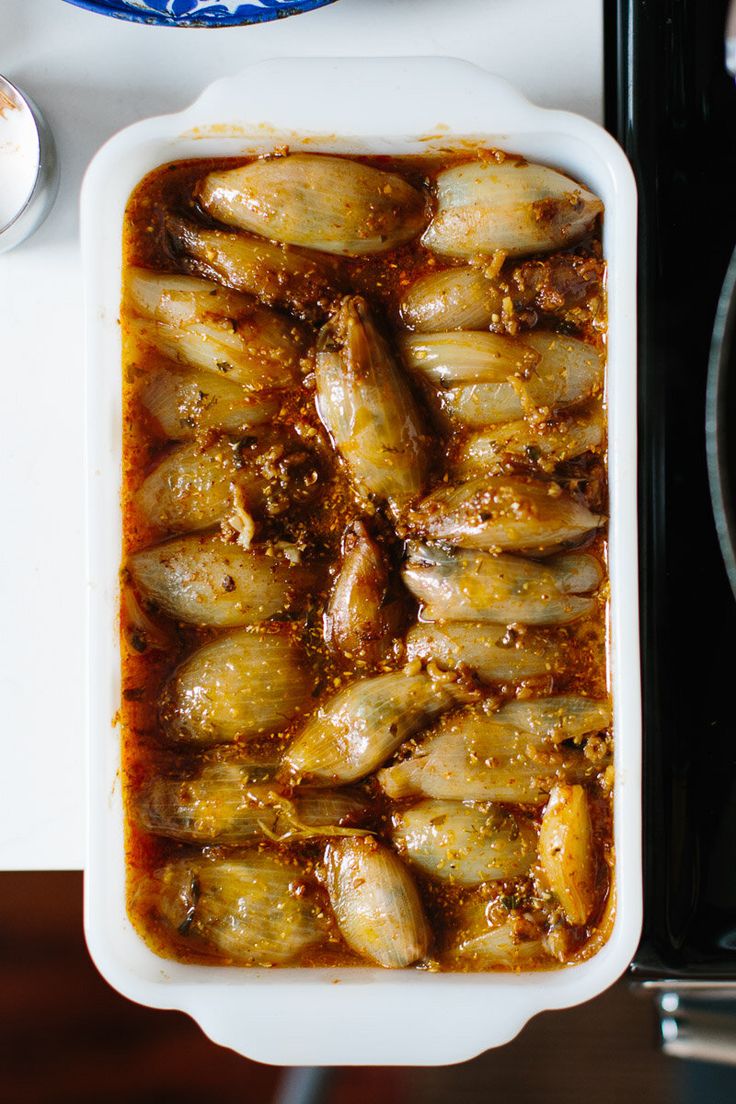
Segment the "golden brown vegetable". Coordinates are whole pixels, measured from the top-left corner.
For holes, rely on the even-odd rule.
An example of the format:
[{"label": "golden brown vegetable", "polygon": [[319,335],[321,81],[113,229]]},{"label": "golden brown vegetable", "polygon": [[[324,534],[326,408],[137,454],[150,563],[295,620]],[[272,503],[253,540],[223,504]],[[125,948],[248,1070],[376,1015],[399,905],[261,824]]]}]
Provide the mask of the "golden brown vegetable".
[{"label": "golden brown vegetable", "polygon": [[359,490],[399,509],[422,491],[428,464],[427,440],[419,411],[403,372],[386,340],[379,331],[363,298],[354,296],[345,298],[338,313],[323,328],[319,335],[316,370],[319,414],[344,459]]},{"label": "golden brown vegetable", "polygon": [[495,281],[487,276],[485,266],[460,266],[432,272],[414,282],[401,300],[401,316],[405,324],[419,333],[428,333],[455,330],[480,330],[487,326],[495,314],[500,315],[503,308],[504,292],[499,289]]},{"label": "golden brown vegetable", "polygon": [[478,804],[436,800],[423,800],[407,809],[394,813],[392,837],[394,844],[410,861],[438,879],[465,886],[470,886],[497,879],[510,879],[527,873],[536,854],[536,835],[530,824],[488,803]]},{"label": "golden brown vegetable", "polygon": [[250,763],[237,760],[206,765],[195,777],[155,778],[143,789],[138,801],[138,818],[143,828],[155,834],[187,842],[222,845],[239,845],[263,838],[286,840],[346,834],[356,829],[349,828],[365,817],[367,809],[366,797],[355,791],[307,789],[290,792],[281,790],[273,782],[254,780],[264,772]]},{"label": "golden brown vegetable", "polygon": [[242,629],[232,631],[197,650],[176,669],[162,692],[160,716],[165,731],[171,740],[205,746],[242,740],[284,729],[295,716],[306,709],[315,679],[303,649],[287,631],[259,633]]},{"label": "golden brown vegetable", "polygon": [[604,423],[600,407],[596,406],[592,410],[562,418],[546,420],[511,421],[469,435],[463,443],[452,469],[457,478],[466,479],[482,474],[497,474],[510,462],[520,461],[538,464],[543,471],[553,471],[555,466],[588,452],[599,452],[604,442]]},{"label": "golden brown vegetable", "polygon": [[484,622],[449,621],[430,624],[418,622],[406,636],[406,650],[408,659],[434,660],[442,666],[451,669],[463,666],[470,668],[483,681],[515,681],[556,672],[564,665],[561,650],[554,640],[540,639],[539,635],[533,637],[527,632],[520,634],[510,631],[506,627]]},{"label": "golden brown vegetable", "polygon": [[303,611],[307,604],[309,587],[314,585],[316,573],[305,565],[292,563],[271,546],[253,547],[246,550],[233,543],[226,543],[218,533],[177,538],[136,553],[128,560],[128,568],[139,591],[176,620],[203,626],[232,627],[258,623],[277,617],[284,618]]},{"label": "golden brown vegetable", "polygon": [[610,726],[612,718],[609,701],[585,696],[565,694],[533,699],[518,699],[508,703],[494,715],[498,724],[514,727],[535,737],[548,740],[555,744],[605,730]]},{"label": "golden brown vegetable", "polygon": [[508,158],[499,162],[491,159],[470,161],[443,171],[436,177],[437,211],[422,240],[425,247],[437,253],[466,258],[502,251],[511,256],[550,251],[573,244],[589,231],[603,206],[599,199],[576,182],[548,167]]},{"label": "golden brown vegetable", "polygon": [[407,966],[425,956],[429,947],[431,935],[416,888],[400,859],[387,848],[368,838],[332,842],[326,848],[325,859],[329,895],[341,934],[349,946],[359,954],[387,968],[397,968]]},{"label": "golden brown vegetable", "polygon": [[597,588],[602,578],[602,569],[595,558],[585,553],[569,553],[539,562],[503,554],[497,555],[478,549],[448,549],[442,546],[409,541],[402,576],[409,591],[422,602],[422,618],[427,621],[448,620],[481,620],[508,625],[515,623],[544,625],[565,624],[590,614],[594,608],[593,599],[578,597]]},{"label": "golden brown vegetable", "polygon": [[359,520],[350,526],[342,538],[343,555],[339,573],[336,579],[325,616],[325,639],[329,645],[352,659],[359,658],[369,662],[378,662],[387,655],[398,624],[401,610],[398,601],[388,599],[389,574],[385,559],[379,547],[369,534],[364,523]]},{"label": "golden brown vegetable", "polygon": [[434,680],[424,673],[410,674],[400,671],[358,680],[342,690],[317,710],[286,753],[285,764],[296,775],[341,784],[352,782],[364,777],[381,765],[403,742],[456,702],[462,693],[451,683]]},{"label": "golden brown vegetable", "polygon": [[208,174],[200,188],[199,197],[202,207],[219,220],[270,239],[329,253],[351,256],[385,252],[417,235],[425,223],[424,198],[401,177],[343,158],[322,155],[295,154],[269,159],[260,159],[244,167]]},{"label": "golden brown vegetable", "polygon": [[406,362],[413,369],[423,374],[432,383],[446,387],[456,384],[483,383],[501,384],[516,376],[520,381],[531,378],[543,367],[541,353],[524,340],[487,332],[460,330],[460,331],[412,334],[403,338],[401,345]]},{"label": "golden brown vegetable", "polygon": [[253,434],[238,441],[223,437],[208,446],[197,442],[181,445],[169,451],[144,481],[137,494],[138,505],[149,522],[164,531],[173,533],[210,528],[225,519],[238,529],[238,510],[259,517],[278,517],[291,507],[309,500],[318,488],[319,470],[314,456],[297,437],[278,431]]},{"label": "golden brown vegetable", "polygon": [[158,905],[163,919],[174,931],[213,951],[224,960],[241,964],[266,966],[286,964],[308,947],[324,940],[326,933],[318,908],[311,898],[296,889],[303,872],[295,864],[256,851],[242,858],[226,860],[202,857],[175,861],[156,874]]},{"label": "golden brown vegetable", "polygon": [[580,785],[558,785],[553,788],[543,816],[539,838],[539,854],[543,872],[550,887],[558,899],[570,924],[584,925],[591,914],[595,899],[595,861],[592,826],[585,789]]},{"label": "golden brown vegetable", "polygon": [[204,431],[212,430],[235,434],[273,420],[279,409],[280,404],[277,398],[253,393],[227,377],[204,371],[188,370],[173,363],[150,372],[141,391],[141,401],[166,436],[173,440],[187,440]]},{"label": "golden brown vegetable", "polygon": [[528,333],[519,339],[488,333],[455,332],[412,335],[403,341],[406,363],[440,388],[437,394],[442,408],[453,418],[470,426],[482,428],[527,417],[539,421],[549,418],[550,411],[568,407],[601,393],[603,383],[603,359],[589,343],[551,333]]},{"label": "golden brown vegetable", "polygon": [[516,551],[541,554],[578,541],[602,525],[603,519],[563,492],[557,484],[528,481],[518,477],[475,477],[459,486],[446,485],[433,492],[407,513],[404,527],[407,534],[450,543],[462,548]]},{"label": "golden brown vegetable", "polygon": [[256,299],[222,287],[218,284],[194,277],[152,272],[138,268],[128,272],[127,294],[135,311],[142,319],[134,328],[137,339],[150,344],[164,354],[197,369],[223,374],[253,391],[287,386],[299,377],[305,334],[298,323],[259,304]]},{"label": "golden brown vegetable", "polygon": [[411,755],[380,771],[377,777],[388,796],[395,799],[421,794],[451,800],[487,800],[506,803],[543,804],[555,783],[561,779],[582,780],[597,769],[578,752],[556,748],[557,743],[573,737],[601,731],[611,722],[607,702],[561,696],[525,702],[513,702],[494,712],[488,712],[483,706],[470,708],[443,718]]},{"label": "golden brown vegetable", "polygon": [[179,264],[194,274],[213,280],[237,291],[251,294],[270,306],[288,309],[306,320],[322,321],[336,300],[341,280],[339,272],[331,258],[275,243],[243,233],[209,229],[169,215],[165,222],[166,232],[179,254]]},{"label": "golden brown vegetable", "polygon": [[459,966],[478,970],[504,968],[510,970],[523,970],[549,961],[549,950],[540,928],[516,912],[501,922],[493,918],[493,913],[485,901],[472,901],[461,911],[457,940],[450,952]]}]

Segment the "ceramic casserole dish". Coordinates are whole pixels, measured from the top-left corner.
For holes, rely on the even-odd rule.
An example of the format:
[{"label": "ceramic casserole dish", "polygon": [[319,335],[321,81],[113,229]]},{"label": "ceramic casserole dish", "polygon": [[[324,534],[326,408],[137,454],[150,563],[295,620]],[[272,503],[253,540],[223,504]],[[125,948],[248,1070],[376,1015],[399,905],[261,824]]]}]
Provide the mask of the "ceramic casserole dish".
[{"label": "ceramic casserole dish", "polygon": [[[89,609],[88,685],[89,814],[85,914],[86,935],[91,955],[108,982],[129,998],[148,1006],[186,1010],[213,1040],[255,1060],[279,1064],[444,1064],[462,1061],[513,1038],[533,1014],[582,1002],[603,991],[624,971],[636,949],[641,920],[640,805],[640,727],[636,483],[636,374],[635,370],[636,196],[632,173],[620,148],[601,128],[579,116],[535,107],[503,81],[459,60],[417,59],[270,61],[214,84],[183,113],[143,121],[118,134],[99,151],[88,171],[82,193],[82,241],[86,280]],[[413,154],[469,144],[503,148],[561,169],[597,193],[605,204],[603,243],[608,266],[608,404],[610,504],[609,552],[611,592],[609,638],[615,745],[614,827],[617,900],[616,919],[608,942],[589,960],[558,970],[475,974],[379,969],[216,968],[171,962],[155,955],[138,936],[126,915],[124,833],[119,730],[115,720],[120,701],[118,593],[121,547],[121,338],[119,322],[123,215],[130,193],[143,176],[159,165],[186,158],[256,155],[287,143],[290,149],[359,154]]]}]

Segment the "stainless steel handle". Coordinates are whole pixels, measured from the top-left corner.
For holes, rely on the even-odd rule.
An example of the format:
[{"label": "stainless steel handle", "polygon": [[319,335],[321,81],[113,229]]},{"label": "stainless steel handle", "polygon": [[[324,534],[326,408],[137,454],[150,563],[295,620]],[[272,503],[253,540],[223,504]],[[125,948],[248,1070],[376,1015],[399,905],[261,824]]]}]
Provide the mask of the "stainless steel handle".
[{"label": "stainless steel handle", "polygon": [[660,992],[657,998],[663,1051],[673,1057],[732,1065],[736,1065],[736,985],[715,989],[706,989],[685,991],[665,990]]}]

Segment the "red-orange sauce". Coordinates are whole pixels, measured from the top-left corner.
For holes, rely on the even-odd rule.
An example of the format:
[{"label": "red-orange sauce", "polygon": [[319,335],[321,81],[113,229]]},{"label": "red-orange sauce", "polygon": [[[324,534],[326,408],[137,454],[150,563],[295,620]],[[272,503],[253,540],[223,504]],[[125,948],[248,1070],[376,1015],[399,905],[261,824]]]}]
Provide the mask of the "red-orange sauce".
[{"label": "red-orange sauce", "polygon": [[[124,341],[123,438],[123,548],[121,634],[123,697],[120,710],[125,801],[129,912],[140,934],[159,954],[187,962],[226,963],[216,951],[165,926],[158,913],[153,875],[169,860],[204,850],[141,830],[135,810],[141,789],[155,775],[195,771],[203,752],[169,745],[157,717],[161,686],[180,661],[216,632],[176,623],[151,606],[143,608],[145,628],[124,567],[129,554],[167,536],[149,525],[136,504],[136,490],[171,444],[140,403],[140,389],[153,365],[161,365],[161,356],[138,345],[130,334],[131,306],[124,297],[121,312]],[[367,513],[335,454],[323,454],[320,493],[298,523],[308,531],[321,578],[301,633],[322,675],[314,709],[354,677],[381,671],[359,660],[351,661],[329,650],[322,639],[322,615],[339,561],[341,536],[348,522]],[[583,338],[601,350],[605,347],[604,267],[598,230],[563,256],[592,272],[591,292],[568,312],[549,281],[549,258],[504,263],[498,278],[514,301],[514,316],[495,328],[518,334],[539,325]],[[181,261],[162,227],[166,211],[212,226],[196,203],[196,186],[209,172],[246,163],[246,159],[197,159],[164,165],[142,180],[130,197],[125,216],[124,263],[164,272],[181,272]],[[488,900],[494,917],[528,917],[545,924],[530,877],[465,890],[413,871],[434,935],[427,968],[463,969],[448,953],[461,907],[471,899]],[[544,630],[566,657],[563,673],[527,680],[523,686],[498,684],[483,690],[501,702],[517,696],[572,692],[603,698],[607,695],[605,587],[595,616],[572,626]],[[363,294],[382,316],[389,334],[400,329],[399,303],[407,288],[422,274],[457,263],[431,254],[416,240],[384,254],[335,261],[344,288]],[[597,904],[587,925],[567,931],[567,962],[586,955],[586,944],[612,919],[609,899],[613,858],[610,777],[603,764],[586,784],[593,818],[598,875]],[[284,844],[269,839],[260,845],[268,851],[294,857],[325,912],[328,935],[292,965],[366,965],[343,941],[332,918],[321,876],[322,840]],[[605,512],[607,503],[605,449],[562,465],[554,474],[594,509]],[[364,163],[399,173],[430,196],[431,179],[441,169],[468,155],[421,159],[363,158]],[[285,427],[298,421],[311,424],[323,442],[326,438],[315,408],[313,384],[307,375],[305,384],[284,395],[278,422]],[[436,437],[431,480],[441,481],[448,456],[462,438],[459,428],[452,439],[419,382],[412,384]],[[372,813],[360,825],[384,837],[396,804],[387,800],[373,778],[361,784],[372,801]],[[396,571],[402,545],[377,511],[375,534]],[[284,749],[305,719],[301,718],[281,734],[255,742],[267,754]],[[535,292],[513,279],[523,263],[534,266]],[[606,566],[606,537],[600,531],[587,546]],[[205,759],[230,758],[233,747],[207,751]],[[528,807],[516,811],[537,824],[542,810]],[[237,849],[208,847],[208,854],[238,854]],[[560,963],[546,957],[533,965],[548,968]],[[269,535],[280,536],[277,522]]]}]

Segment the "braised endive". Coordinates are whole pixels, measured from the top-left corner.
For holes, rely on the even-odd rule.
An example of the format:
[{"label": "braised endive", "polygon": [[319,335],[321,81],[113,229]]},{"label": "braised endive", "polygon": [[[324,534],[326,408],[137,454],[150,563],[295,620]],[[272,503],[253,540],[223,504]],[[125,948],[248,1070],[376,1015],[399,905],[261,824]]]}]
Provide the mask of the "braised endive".
[{"label": "braised endive", "polygon": [[567,920],[573,924],[585,924],[592,910],[595,897],[595,860],[592,825],[586,792],[582,786],[559,784],[553,788],[542,819],[539,838],[539,854],[544,875],[550,887],[558,899]]},{"label": "braised endive", "polygon": [[500,315],[503,309],[504,293],[487,273],[485,266],[460,266],[431,272],[415,281],[404,295],[401,302],[401,317],[407,326],[421,333],[430,333],[455,330],[479,330],[488,326],[494,315]]},{"label": "braised endive", "polygon": [[449,333],[412,335],[404,339],[402,346],[407,364],[442,389],[437,392],[443,410],[468,426],[487,426],[518,419],[538,412],[540,408],[563,408],[599,394],[603,381],[603,361],[596,349],[588,343],[551,333],[525,334],[522,340],[490,333],[458,331]]},{"label": "braised endive", "polygon": [[347,658],[365,662],[376,662],[387,656],[401,616],[401,605],[398,599],[389,599],[389,570],[383,553],[378,545],[371,537],[364,523],[356,520],[345,532],[342,543],[343,556],[324,617],[324,639],[333,649],[340,650]]},{"label": "braised endive", "polygon": [[409,335],[402,339],[402,350],[408,365],[421,373],[436,385],[449,386],[455,383],[488,382],[501,383],[512,377],[529,378],[542,359],[541,354],[525,341],[489,332],[465,330]]},{"label": "braised endive", "polygon": [[553,472],[557,465],[573,459],[587,452],[600,452],[605,436],[602,412],[596,403],[592,409],[566,417],[543,420],[532,419],[508,422],[469,434],[462,443],[452,466],[453,474],[461,478],[471,478],[479,474],[495,474],[501,471],[510,463],[537,464],[544,472]]},{"label": "braised endive", "polygon": [[482,970],[500,968],[511,970],[520,970],[539,964],[549,964],[550,952],[542,930],[522,915],[514,914],[501,921],[493,918],[486,901],[470,901],[461,912],[457,939],[450,951],[460,967]]}]

